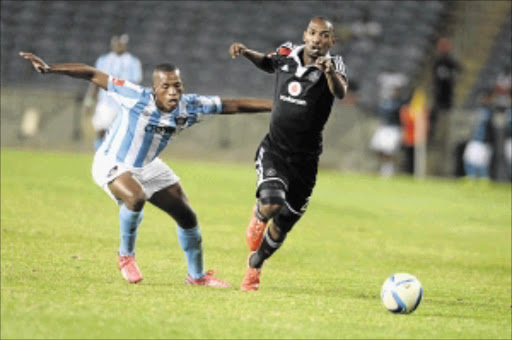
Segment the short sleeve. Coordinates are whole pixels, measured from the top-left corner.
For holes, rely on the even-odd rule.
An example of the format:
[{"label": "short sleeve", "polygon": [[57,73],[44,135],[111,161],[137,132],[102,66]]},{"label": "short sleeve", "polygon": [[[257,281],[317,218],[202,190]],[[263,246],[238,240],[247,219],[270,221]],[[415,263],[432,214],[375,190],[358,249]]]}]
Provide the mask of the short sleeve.
[{"label": "short sleeve", "polygon": [[221,113],[222,111],[222,103],[220,97],[216,96],[197,96],[197,102],[202,112],[206,114],[210,114]]},{"label": "short sleeve", "polygon": [[335,56],[333,56],[332,61],[334,65],[335,69],[335,72],[339,74],[348,82],[348,79],[346,69],[346,65],[345,65],[342,57],[337,55]]},{"label": "short sleeve", "polygon": [[216,114],[222,112],[222,104],[220,96],[208,96],[193,94],[185,94],[182,99],[186,104],[186,108],[188,115],[188,121],[187,125],[190,126],[198,122],[202,114]]},{"label": "short sleeve", "polygon": [[143,95],[144,91],[144,87],[135,84],[125,80],[116,78],[109,76],[107,90],[108,94],[112,97],[122,105],[127,106],[131,106],[140,99]]},{"label": "short sleeve", "polygon": [[274,52],[271,52],[266,55],[266,62],[264,61],[265,65],[263,65],[274,70],[278,68],[280,60],[289,56],[292,51],[294,47],[294,45],[289,41],[282,44],[279,47],[278,46]]}]

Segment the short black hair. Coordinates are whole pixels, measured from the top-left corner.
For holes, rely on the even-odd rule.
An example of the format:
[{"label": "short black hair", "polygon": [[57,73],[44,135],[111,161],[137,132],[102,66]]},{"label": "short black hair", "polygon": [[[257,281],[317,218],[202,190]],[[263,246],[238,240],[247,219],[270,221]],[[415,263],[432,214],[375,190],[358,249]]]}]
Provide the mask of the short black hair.
[{"label": "short black hair", "polygon": [[154,68],[154,72],[158,71],[167,72],[172,72],[177,70],[178,69],[174,64],[168,63],[163,63],[158,65]]}]

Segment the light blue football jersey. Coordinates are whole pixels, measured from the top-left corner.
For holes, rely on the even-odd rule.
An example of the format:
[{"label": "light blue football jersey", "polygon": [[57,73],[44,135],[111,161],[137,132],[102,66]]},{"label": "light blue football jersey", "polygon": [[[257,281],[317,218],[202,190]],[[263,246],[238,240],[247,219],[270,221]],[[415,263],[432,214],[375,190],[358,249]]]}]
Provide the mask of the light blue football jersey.
[{"label": "light blue football jersey", "polygon": [[109,76],[108,85],[108,94],[121,105],[121,112],[109,129],[105,139],[97,152],[101,152],[115,160],[131,167],[142,167],[156,158],[168,144],[172,136],[177,130],[191,126],[197,122],[200,114],[213,114],[222,112],[221,98],[217,96],[203,96],[195,94],[184,94],[175,110],[171,112],[162,112],[156,106],[155,98],[152,89],[148,88],[120,79]]},{"label": "light blue football jersey", "polygon": [[[136,57],[128,52],[119,55],[114,52],[110,52],[99,57],[95,64],[95,68],[118,79],[124,79],[133,83],[140,84],[142,80],[142,68],[140,60]],[[98,102],[108,101],[111,99],[107,96],[107,92],[100,88],[98,95]]]}]

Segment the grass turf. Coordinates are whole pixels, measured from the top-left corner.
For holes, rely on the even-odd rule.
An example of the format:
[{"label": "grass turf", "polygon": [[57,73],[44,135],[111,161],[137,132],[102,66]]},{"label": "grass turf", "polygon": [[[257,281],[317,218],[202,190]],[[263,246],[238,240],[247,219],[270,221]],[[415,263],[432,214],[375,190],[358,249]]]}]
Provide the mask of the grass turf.
[{"label": "grass turf", "polygon": [[[251,164],[243,165],[166,160],[178,174],[201,223],[206,267],[219,270],[218,276],[232,283],[233,289],[217,289],[184,285],[186,266],[176,238],[175,224],[168,216],[147,204],[137,243],[137,257],[144,276],[142,284],[131,285],[124,281],[116,268],[116,252],[118,244],[118,208],[95,184],[90,175],[92,155],[26,151],[1,149],[1,338],[63,338],[68,339],[101,338],[198,338],[247,339],[301,338],[305,339],[364,338],[511,339],[511,184],[475,183],[435,179],[416,180],[403,176],[387,180],[370,175],[321,171],[308,211],[290,234],[285,244],[264,266],[260,292],[239,291],[248,252],[244,242],[245,229],[254,199],[255,175]],[[394,315],[384,310],[379,297],[381,285],[388,276],[398,272],[408,272],[417,276],[424,286],[424,299],[416,312],[409,315]]]}]

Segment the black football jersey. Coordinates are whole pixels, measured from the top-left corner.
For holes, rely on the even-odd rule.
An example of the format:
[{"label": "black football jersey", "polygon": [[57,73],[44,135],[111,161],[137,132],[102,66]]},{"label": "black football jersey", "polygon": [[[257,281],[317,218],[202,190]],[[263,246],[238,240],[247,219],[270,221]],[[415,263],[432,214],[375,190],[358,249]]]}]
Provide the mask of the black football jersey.
[{"label": "black football jersey", "polygon": [[[288,42],[283,44],[273,53],[267,55],[265,61],[266,67],[273,69],[276,75],[275,81],[273,109],[271,114],[269,135],[272,143],[284,151],[294,154],[312,154],[319,155],[322,151],[322,132],[330,114],[334,98],[328,87],[327,80],[323,72],[315,65],[303,66],[302,56],[305,45],[295,46]],[[332,56],[328,54],[327,56],[332,58],[336,72],[340,74],[347,80],[345,66],[341,56]]]}]

